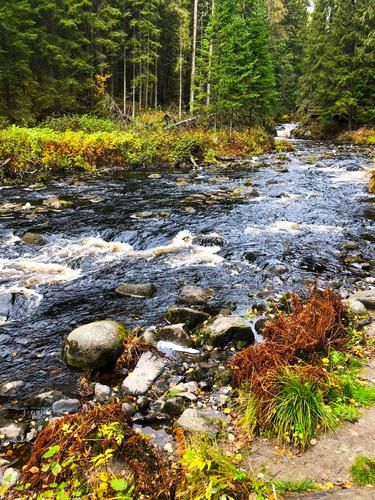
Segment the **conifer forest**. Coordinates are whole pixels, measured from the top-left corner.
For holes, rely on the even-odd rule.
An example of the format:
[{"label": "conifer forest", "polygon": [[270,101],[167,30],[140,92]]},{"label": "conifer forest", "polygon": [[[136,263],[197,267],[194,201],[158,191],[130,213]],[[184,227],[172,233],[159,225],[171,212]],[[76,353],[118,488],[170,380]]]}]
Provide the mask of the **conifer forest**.
[{"label": "conifer forest", "polygon": [[375,0],[0,0],[0,500],[201,500],[374,499],[375,478]]}]

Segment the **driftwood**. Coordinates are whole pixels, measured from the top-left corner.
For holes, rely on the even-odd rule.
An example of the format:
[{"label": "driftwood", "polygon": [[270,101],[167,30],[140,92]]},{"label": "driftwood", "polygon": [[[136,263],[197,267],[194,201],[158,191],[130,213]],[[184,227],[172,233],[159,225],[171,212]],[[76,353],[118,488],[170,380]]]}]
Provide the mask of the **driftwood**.
[{"label": "driftwood", "polygon": [[132,120],[131,119],[117,104],[110,94],[106,91],[106,96],[109,101],[109,109],[112,114],[113,115],[117,118],[122,120],[128,123]]},{"label": "driftwood", "polygon": [[190,117],[190,118],[177,122],[172,119],[171,118],[169,122],[166,127],[168,129],[170,129],[176,127],[183,127],[185,126],[190,127],[192,128],[196,126],[196,122],[198,118],[199,117]]}]

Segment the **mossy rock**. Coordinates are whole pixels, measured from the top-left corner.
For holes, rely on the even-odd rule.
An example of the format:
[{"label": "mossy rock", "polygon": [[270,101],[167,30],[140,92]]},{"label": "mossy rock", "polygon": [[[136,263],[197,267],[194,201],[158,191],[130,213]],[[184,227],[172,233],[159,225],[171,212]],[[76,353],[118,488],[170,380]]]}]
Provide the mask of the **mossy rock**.
[{"label": "mossy rock", "polygon": [[66,363],[73,367],[83,369],[95,369],[104,367],[113,364],[121,354],[122,350],[123,341],[127,334],[127,329],[121,324],[117,322],[109,320],[95,322],[78,327],[69,334],[65,342],[64,349],[64,358]]}]

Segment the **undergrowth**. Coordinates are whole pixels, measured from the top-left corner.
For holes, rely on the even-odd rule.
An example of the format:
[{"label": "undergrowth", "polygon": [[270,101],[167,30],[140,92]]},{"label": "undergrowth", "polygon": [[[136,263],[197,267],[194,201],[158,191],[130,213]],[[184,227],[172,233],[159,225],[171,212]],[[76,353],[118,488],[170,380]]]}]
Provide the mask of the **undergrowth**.
[{"label": "undergrowth", "polygon": [[240,429],[250,436],[256,431],[269,433],[276,436],[282,442],[305,448],[310,444],[318,431],[331,431],[343,420],[357,420],[361,408],[373,405],[375,401],[375,389],[359,379],[358,373],[365,351],[366,340],[363,332],[357,332],[355,322],[340,300],[331,290],[315,291],[306,299],[293,295],[286,310],[280,310],[272,321],[267,322],[264,329],[264,342],[244,349],[230,360],[229,364],[235,384],[239,387],[238,394],[234,407]]},{"label": "undergrowth", "polygon": [[123,411],[121,403],[113,403],[103,406],[99,406],[58,420],[50,421],[46,428],[39,434],[33,448],[31,457],[23,469],[18,491],[31,496],[34,491],[38,493],[38,498],[154,498],[156,490],[160,499],[169,499],[174,497],[178,476],[170,467],[169,462],[151,445],[146,437],[132,430],[129,416]]},{"label": "undergrowth", "polygon": [[186,163],[192,166],[193,162],[214,163],[222,156],[233,156],[244,157],[271,151],[273,147],[273,141],[264,130],[258,128],[242,131],[234,131],[231,135],[226,131],[216,131],[205,128],[178,128],[166,129],[162,113],[156,113],[150,116],[146,115],[128,124],[88,115],[79,116],[75,115],[57,118],[51,117],[38,127],[33,128],[11,127],[0,129],[0,178],[7,179],[22,180],[29,177],[42,179],[51,176],[64,175],[82,172],[94,172],[104,166],[109,167],[113,166],[125,168],[155,166],[172,166]]}]

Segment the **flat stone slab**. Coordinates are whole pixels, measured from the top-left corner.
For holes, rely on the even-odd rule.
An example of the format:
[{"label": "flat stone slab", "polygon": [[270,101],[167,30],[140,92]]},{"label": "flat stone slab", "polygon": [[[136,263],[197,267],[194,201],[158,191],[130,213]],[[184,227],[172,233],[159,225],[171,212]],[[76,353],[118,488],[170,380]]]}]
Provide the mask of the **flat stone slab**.
[{"label": "flat stone slab", "polygon": [[167,364],[167,359],[150,352],[147,352],[142,354],[133,372],[127,376],[122,385],[123,390],[127,393],[134,395],[143,395],[148,391],[154,382],[163,372]]}]

